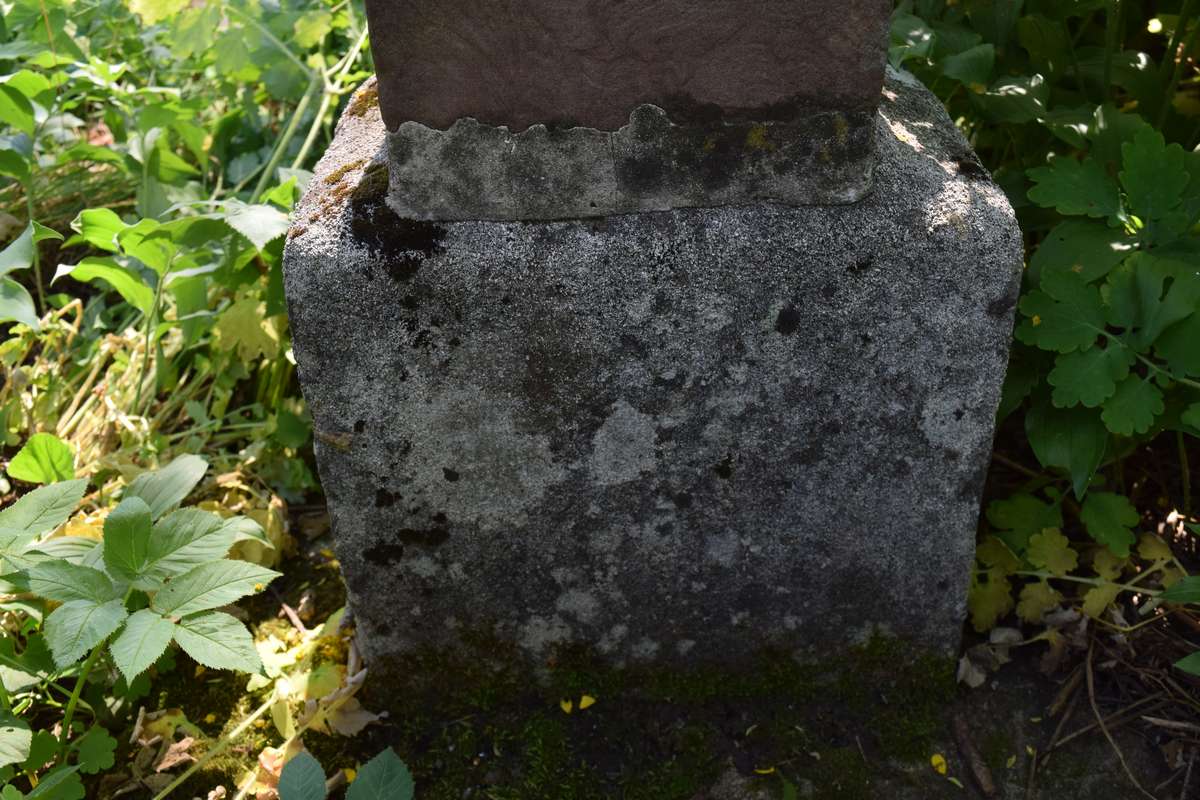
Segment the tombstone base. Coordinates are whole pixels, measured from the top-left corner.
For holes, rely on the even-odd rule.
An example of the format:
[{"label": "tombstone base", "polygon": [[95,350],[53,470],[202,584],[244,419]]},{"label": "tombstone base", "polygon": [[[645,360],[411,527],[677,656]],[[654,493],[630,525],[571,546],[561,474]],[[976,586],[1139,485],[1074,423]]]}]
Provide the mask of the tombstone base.
[{"label": "tombstone base", "polygon": [[945,655],[957,648],[975,542],[975,529],[1018,290],[1023,248],[1014,215],[936,99],[908,75],[890,75],[877,121],[874,193],[855,205],[689,209],[568,222],[415,222],[398,219],[387,206],[386,129],[362,93],[351,105],[298,210],[285,255],[286,288],[302,387],[313,414],[318,462],[364,655],[372,663],[428,648],[452,649],[482,632],[538,663],[562,645],[585,645],[611,662],[740,662],[766,646],[819,653],[883,633]]}]

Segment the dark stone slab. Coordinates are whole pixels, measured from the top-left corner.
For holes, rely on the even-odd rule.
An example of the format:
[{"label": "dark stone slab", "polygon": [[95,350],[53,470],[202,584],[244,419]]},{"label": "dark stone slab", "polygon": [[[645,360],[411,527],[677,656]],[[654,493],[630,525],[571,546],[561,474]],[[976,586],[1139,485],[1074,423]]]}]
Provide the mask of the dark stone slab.
[{"label": "dark stone slab", "polygon": [[391,131],[410,120],[441,130],[466,117],[519,131],[536,124],[614,130],[626,124],[633,109],[647,103],[662,107],[679,123],[732,117],[752,121],[788,121],[811,110],[872,111],[883,79],[885,35],[891,0],[490,0],[366,0],[383,117]]},{"label": "dark stone slab", "polygon": [[425,223],[399,220],[383,202],[387,159],[385,127],[362,89],[310,183],[286,249],[286,289],[302,386],[314,417],[318,461],[365,656],[375,664],[422,647],[453,648],[475,633],[512,642],[533,662],[568,642],[589,645],[613,661],[738,661],[765,645],[821,652],[881,631],[947,654],[959,640],[982,486],[1008,350],[1022,255],[1020,232],[1004,195],[989,179],[936,99],[908,75],[889,78],[876,122],[875,190],[857,205],[686,209],[590,221]]}]

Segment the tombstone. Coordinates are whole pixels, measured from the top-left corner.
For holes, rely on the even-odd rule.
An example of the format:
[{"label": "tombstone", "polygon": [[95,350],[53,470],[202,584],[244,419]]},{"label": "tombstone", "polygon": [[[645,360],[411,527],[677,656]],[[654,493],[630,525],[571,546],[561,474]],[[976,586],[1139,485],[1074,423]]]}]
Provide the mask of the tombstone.
[{"label": "tombstone", "polygon": [[378,74],[353,96],[297,210],[285,253],[286,289],[301,385],[313,415],[317,458],[360,641],[368,663],[387,664],[427,649],[470,652],[502,643],[537,664],[563,646],[582,646],[617,665],[645,662],[742,662],[765,646],[818,655],[881,633],[937,654],[957,648],[1022,259],[1021,239],[1011,208],[934,96],[906,73],[885,71],[886,0],[676,0],[479,2],[368,0]]}]

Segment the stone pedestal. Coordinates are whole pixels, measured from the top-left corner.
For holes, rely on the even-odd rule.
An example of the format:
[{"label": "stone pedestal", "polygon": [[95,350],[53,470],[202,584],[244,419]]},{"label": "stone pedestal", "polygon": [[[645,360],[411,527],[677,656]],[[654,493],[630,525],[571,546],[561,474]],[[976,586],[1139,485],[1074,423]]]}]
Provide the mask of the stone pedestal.
[{"label": "stone pedestal", "polygon": [[386,133],[369,84],[352,100],[299,208],[286,250],[286,289],[302,386],[314,418],[318,461],[364,654],[373,663],[427,646],[450,648],[478,636],[512,642],[534,663],[562,644],[586,644],[614,663],[736,661],[767,645],[821,653],[880,631],[942,653],[957,647],[996,408],[1007,357],[1023,251],[1013,212],[934,97],[908,75],[890,74],[877,118],[873,194],[854,205],[688,209],[565,222],[419,222],[399,219],[387,206]]}]

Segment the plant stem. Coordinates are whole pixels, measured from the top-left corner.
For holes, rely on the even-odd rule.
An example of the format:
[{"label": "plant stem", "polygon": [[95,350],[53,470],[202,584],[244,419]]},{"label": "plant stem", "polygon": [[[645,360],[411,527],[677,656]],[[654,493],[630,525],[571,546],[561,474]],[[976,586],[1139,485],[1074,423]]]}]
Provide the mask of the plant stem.
[{"label": "plant stem", "polygon": [[[38,243],[36,242],[32,245],[31,267],[35,280],[35,284],[38,300],[39,316],[47,311],[42,274],[41,273],[40,255]],[[35,211],[33,193],[33,179],[31,174],[29,181],[25,186],[26,199],[29,225],[33,226]]]},{"label": "plant stem", "polygon": [[164,800],[172,791],[183,783],[193,774],[218,755],[257,720],[271,708],[275,701],[275,696],[273,691],[270,697],[228,734],[223,736],[203,755],[173,781],[154,796],[153,800]]},{"label": "plant stem", "polygon": [[144,352],[137,382],[133,407],[134,413],[140,413],[143,388],[150,358],[151,342],[155,321],[158,316],[166,274],[170,271],[169,265],[162,275],[158,276],[153,303],[150,313],[146,316],[144,338]]},{"label": "plant stem", "polygon": [[324,84],[321,76],[313,76],[308,89],[294,111],[269,160],[263,171],[250,199],[251,204],[256,203],[273,179],[273,175],[298,127],[301,118],[311,103],[317,92],[322,90]]},{"label": "plant stem", "polygon": [[57,760],[59,764],[65,763],[70,737],[71,723],[84,686],[90,673],[108,641],[108,637],[106,637],[94,647],[85,661],[77,678],[70,697],[63,717],[58,756]]},{"label": "plant stem", "polygon": [[[1128,591],[1155,597],[1161,594],[1161,590],[1148,589],[1133,583],[1119,583],[1101,578],[1087,578],[1068,575],[1057,575],[1044,570],[1040,571],[1018,571],[1011,574],[1018,576],[1038,578],[1044,580],[1060,580],[1099,587],[1104,586],[1114,586],[1124,591]],[[1161,568],[1147,570],[1139,575],[1139,579],[1161,569]]]}]

